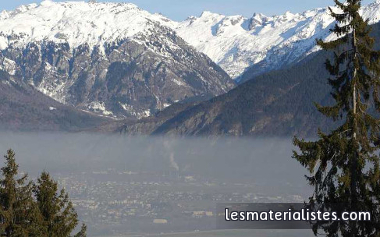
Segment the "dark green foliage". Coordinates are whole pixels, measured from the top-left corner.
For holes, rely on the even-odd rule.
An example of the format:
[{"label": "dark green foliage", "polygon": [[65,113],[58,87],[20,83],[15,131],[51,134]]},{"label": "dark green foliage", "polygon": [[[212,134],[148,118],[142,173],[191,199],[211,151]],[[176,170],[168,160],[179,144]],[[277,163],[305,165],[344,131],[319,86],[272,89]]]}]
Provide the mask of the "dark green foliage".
[{"label": "dark green foliage", "polygon": [[[2,174],[0,181],[0,236],[15,237],[69,237],[71,233],[78,224],[78,217],[66,193],[62,190],[59,194],[57,193],[58,187],[56,182],[51,179],[49,173],[43,172],[36,185],[28,179],[27,175],[19,176],[18,169],[19,167],[15,160],[15,154],[12,150],[8,150],[5,160],[5,166],[1,168]],[[80,231],[75,237],[86,237],[86,227],[84,224]]]},{"label": "dark green foliage", "polygon": [[331,42],[317,41],[323,49],[332,51],[334,55],[333,60],[326,60],[326,67],[332,77],[328,81],[333,90],[331,94],[335,101],[335,105],[325,107],[317,105],[318,110],[324,115],[342,124],[329,134],[319,133],[319,141],[309,142],[295,138],[294,144],[300,148],[300,153],[295,152],[293,157],[309,170],[311,175],[307,178],[310,184],[316,188],[310,200],[310,205],[316,205],[326,209],[336,210],[333,204],[339,203],[344,205],[338,211],[367,211],[371,212],[373,220],[369,222],[355,222],[315,223],[313,227],[314,233],[318,235],[318,228],[322,228],[329,236],[376,236],[380,231],[379,218],[380,185],[379,183],[380,173],[378,152],[380,147],[379,136],[379,130],[380,120],[368,113],[370,103],[374,105],[377,114],[380,110],[380,106],[378,92],[380,84],[379,75],[380,71],[379,52],[373,50],[374,40],[369,34],[371,30],[367,21],[363,20],[359,13],[361,1],[357,0],[350,0],[344,3],[335,0],[336,5],[343,11],[338,14],[330,10],[337,23],[333,31],[339,38]]},{"label": "dark green foliage", "polygon": [[87,232],[87,226],[84,224],[82,224],[81,229],[74,237],[87,237],[86,230]]},{"label": "dark green foliage", "polygon": [[34,192],[37,200],[37,204],[41,213],[43,217],[43,225],[47,230],[47,236],[52,237],[63,237],[70,236],[70,234],[78,224],[78,218],[77,214],[74,209],[72,204],[69,200],[68,194],[62,189],[58,194],[58,185],[50,176],[47,172],[43,172],[37,182]]}]

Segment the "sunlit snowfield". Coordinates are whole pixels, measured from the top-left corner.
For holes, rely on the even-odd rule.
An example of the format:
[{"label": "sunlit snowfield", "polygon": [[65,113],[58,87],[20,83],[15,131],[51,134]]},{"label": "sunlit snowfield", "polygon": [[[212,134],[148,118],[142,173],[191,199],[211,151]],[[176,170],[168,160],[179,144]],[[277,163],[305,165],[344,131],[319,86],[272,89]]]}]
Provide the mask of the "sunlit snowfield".
[{"label": "sunlit snowfield", "polygon": [[305,171],[291,156],[293,147],[290,139],[180,138],[112,136],[89,134],[19,134],[1,133],[0,138],[0,151],[5,154],[7,148],[16,150],[16,157],[22,171],[28,172],[33,179],[43,170],[49,171],[69,193],[82,220],[88,224],[89,236],[142,236],[155,235],[176,237],[250,236],[312,236],[310,231],[215,231],[215,203],[236,202],[303,202],[311,192],[304,179]]}]

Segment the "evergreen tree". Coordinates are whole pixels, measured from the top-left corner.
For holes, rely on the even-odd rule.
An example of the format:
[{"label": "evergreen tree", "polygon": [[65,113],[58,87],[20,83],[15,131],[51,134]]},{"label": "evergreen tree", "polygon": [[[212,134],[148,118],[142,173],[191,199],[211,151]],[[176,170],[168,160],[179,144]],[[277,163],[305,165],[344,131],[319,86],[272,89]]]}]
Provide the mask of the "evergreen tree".
[{"label": "evergreen tree", "polygon": [[13,237],[14,236],[44,236],[44,232],[43,227],[40,226],[41,216],[32,195],[33,187],[32,182],[27,182],[27,174],[18,179],[18,166],[15,160],[15,154],[12,150],[8,150],[7,155],[5,155],[5,166],[1,168],[2,174],[2,178],[0,181],[0,228],[1,236]]},{"label": "evergreen tree", "polygon": [[[349,0],[343,3],[335,0],[335,4],[339,9],[338,13],[331,10],[331,15],[338,21],[332,32],[337,35],[338,39],[327,43],[321,40],[317,42],[323,49],[332,51],[334,56],[333,60],[327,60],[326,67],[332,76],[328,81],[333,90],[331,94],[335,101],[334,105],[325,107],[316,105],[320,112],[336,121],[340,121],[342,125],[328,134],[319,131],[319,140],[308,142],[295,138],[293,143],[300,148],[300,152],[294,152],[293,157],[309,170],[311,175],[306,178],[315,189],[313,196],[309,200],[309,206],[317,206],[324,210],[351,211],[371,211],[373,221],[369,222],[316,222],[313,226],[314,233],[318,235],[318,228],[323,229],[328,236],[376,236],[379,232],[380,227],[379,212],[380,190],[379,183],[380,173],[378,152],[380,147],[379,132],[380,120],[368,113],[368,109],[373,105],[375,111],[380,112],[379,90],[380,84],[379,74],[380,70],[379,58],[380,53],[373,50],[374,39],[369,36],[371,29],[359,14],[361,0]],[[343,205],[338,208],[332,205],[338,203]]]},{"label": "evergreen tree", "polygon": [[[47,230],[47,237],[69,237],[72,232],[78,224],[78,217],[72,203],[69,199],[68,195],[63,189],[58,193],[58,184],[50,176],[47,172],[43,172],[37,181],[37,184],[34,191],[39,209],[43,217],[43,224]],[[78,237],[86,237],[86,228],[83,224],[81,231],[74,236]]]}]

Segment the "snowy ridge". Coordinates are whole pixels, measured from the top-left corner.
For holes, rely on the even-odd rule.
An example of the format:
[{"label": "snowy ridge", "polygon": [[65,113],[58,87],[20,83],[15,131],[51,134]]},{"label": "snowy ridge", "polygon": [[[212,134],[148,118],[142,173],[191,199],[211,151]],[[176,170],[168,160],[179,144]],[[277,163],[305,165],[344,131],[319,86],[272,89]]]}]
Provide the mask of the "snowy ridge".
[{"label": "snowy ridge", "polygon": [[[318,38],[330,39],[334,37],[329,31],[334,24],[334,20],[329,14],[328,8],[320,8],[313,10],[307,11],[301,14],[295,14],[288,12],[282,15],[269,17],[262,14],[254,14],[252,18],[246,18],[242,16],[226,16],[209,12],[205,12],[199,17],[191,17],[176,26],[177,31],[181,37],[200,51],[204,53],[221,66],[232,78],[236,78],[242,74],[247,68],[255,64],[261,64],[256,73],[261,73],[270,70],[279,68],[284,65],[292,63],[309,53],[316,50],[314,41]],[[377,23],[380,19],[380,1],[378,0],[373,3],[362,8],[362,14],[365,19],[370,19],[370,23]]]}]

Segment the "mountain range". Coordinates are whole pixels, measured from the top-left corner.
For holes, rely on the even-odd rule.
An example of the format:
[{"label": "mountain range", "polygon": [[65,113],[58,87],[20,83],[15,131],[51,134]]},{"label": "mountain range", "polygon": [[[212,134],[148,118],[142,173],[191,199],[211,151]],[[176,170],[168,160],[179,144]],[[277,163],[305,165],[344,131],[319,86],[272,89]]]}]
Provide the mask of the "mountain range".
[{"label": "mountain range", "polygon": [[[328,40],[335,39],[330,30],[335,23],[327,8],[314,9],[299,14],[287,13],[277,16],[267,16],[257,13],[249,18],[242,16],[226,16],[206,11],[198,17],[191,17],[181,22],[173,21],[162,15],[149,13],[130,3],[58,2],[46,0],[39,4],[24,5],[12,11],[0,12],[0,70],[17,84],[39,92],[38,96],[44,96],[80,114],[84,112],[93,119],[97,131],[124,131],[129,133],[199,135],[225,134],[236,135],[269,135],[312,134],[318,126],[327,128],[331,125],[316,114],[312,101],[326,102],[329,91],[326,81],[327,75],[323,67],[327,55],[319,51],[315,44],[317,38]],[[372,25],[380,21],[380,0],[361,8],[361,13]]]},{"label": "mountain range", "polygon": [[[240,15],[234,16],[227,16],[207,11],[203,12],[199,17],[190,17],[186,20],[182,22],[172,22],[171,27],[176,30],[181,37],[186,41],[208,56],[225,70],[232,78],[245,81],[257,75],[273,70],[279,69],[290,66],[304,58],[311,53],[320,50],[315,44],[316,39],[332,40],[335,36],[330,31],[335,23],[327,7],[310,10],[302,13],[292,13],[288,11],[282,15],[272,16],[268,16],[258,13],[254,13],[252,17],[248,18]],[[360,12],[364,19],[369,19],[370,25],[380,21],[380,1],[378,0],[370,4],[362,7]],[[336,7],[330,7],[336,11]]]}]

